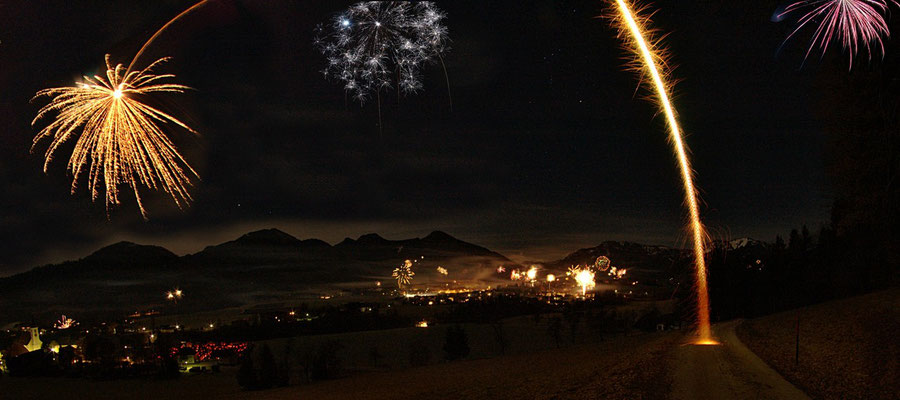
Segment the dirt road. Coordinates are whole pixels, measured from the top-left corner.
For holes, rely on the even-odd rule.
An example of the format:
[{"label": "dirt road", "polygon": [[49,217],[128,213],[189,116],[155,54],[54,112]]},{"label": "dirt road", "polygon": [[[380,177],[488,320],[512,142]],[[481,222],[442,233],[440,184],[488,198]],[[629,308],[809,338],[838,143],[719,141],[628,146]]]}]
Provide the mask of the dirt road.
[{"label": "dirt road", "polygon": [[810,399],[804,393],[785,380],[737,339],[735,328],[742,321],[731,321],[714,326],[714,335],[721,344],[716,346],[682,345],[675,349],[671,367],[673,383],[673,392],[671,397],[676,400],[761,399]]}]

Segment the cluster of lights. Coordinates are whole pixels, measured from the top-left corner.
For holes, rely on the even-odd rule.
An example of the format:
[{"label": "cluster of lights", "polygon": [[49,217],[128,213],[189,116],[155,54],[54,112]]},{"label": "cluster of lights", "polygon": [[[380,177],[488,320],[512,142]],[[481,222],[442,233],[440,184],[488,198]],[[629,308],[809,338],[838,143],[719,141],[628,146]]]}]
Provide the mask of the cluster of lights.
[{"label": "cluster of lights", "polygon": [[196,356],[197,360],[202,361],[215,357],[224,353],[233,353],[238,356],[248,349],[248,343],[244,342],[213,342],[202,344],[196,344],[188,342],[183,344],[179,347],[172,348],[170,352],[171,356],[175,357],[181,349],[193,349]]}]

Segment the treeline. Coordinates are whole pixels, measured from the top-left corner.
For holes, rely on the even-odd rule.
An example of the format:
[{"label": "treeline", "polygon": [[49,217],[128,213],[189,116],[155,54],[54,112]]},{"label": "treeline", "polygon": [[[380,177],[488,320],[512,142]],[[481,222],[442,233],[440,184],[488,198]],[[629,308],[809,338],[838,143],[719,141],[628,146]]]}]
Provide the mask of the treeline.
[{"label": "treeline", "polygon": [[813,235],[806,226],[791,231],[787,240],[778,235],[773,244],[759,243],[736,249],[728,249],[726,243],[716,243],[708,258],[710,290],[713,319],[718,320],[746,317],[754,317],[886,288],[896,284],[897,266],[891,263],[881,240],[860,232],[840,235],[832,227],[823,227]]},{"label": "treeline", "polygon": [[882,56],[876,61],[848,70],[845,54],[835,53],[824,58],[815,74],[812,105],[827,138],[825,165],[834,199],[828,226],[812,234],[803,228],[791,232],[787,240],[777,240],[771,248],[746,252],[759,254],[766,266],[761,272],[742,268],[757,255],[738,252],[725,259],[721,253],[714,255],[710,276],[714,289],[712,309],[720,318],[758,315],[885,288],[900,285],[900,78],[900,41],[886,41]]}]

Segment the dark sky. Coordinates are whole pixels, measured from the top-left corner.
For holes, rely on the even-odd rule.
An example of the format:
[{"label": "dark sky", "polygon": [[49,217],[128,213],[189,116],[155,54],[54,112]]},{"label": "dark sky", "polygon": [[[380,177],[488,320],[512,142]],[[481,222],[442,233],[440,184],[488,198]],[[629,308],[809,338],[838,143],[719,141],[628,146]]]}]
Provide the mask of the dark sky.
[{"label": "dark sky", "polygon": [[[179,22],[151,46],[141,64],[165,55],[175,58],[162,69],[197,91],[163,97],[168,110],[202,133],[199,141],[173,130],[173,138],[204,179],[194,188],[195,203],[183,212],[163,197],[146,194],[151,221],[143,223],[131,197],[107,217],[102,203],[92,203],[85,189],[70,196],[65,157],[59,157],[46,175],[41,171],[44,145],[31,155],[32,119],[45,100],[28,101],[41,88],[69,85],[81,75],[101,72],[104,53],[125,64],[153,31],[193,3],[189,1],[32,1],[0,2],[0,276],[40,264],[84,256],[102,245],[122,240],[162,245],[182,255],[259,228],[278,227],[301,238],[316,237],[332,242],[374,231],[390,239],[421,236],[436,228],[515,257],[546,260],[606,240],[628,240],[676,246],[684,242],[681,182],[663,122],[637,85],[635,75],[622,69],[624,53],[607,21],[593,18],[604,11],[605,1],[461,2],[438,3],[447,14],[452,47],[445,59],[454,100],[451,113],[440,64],[425,67],[425,91],[399,99],[390,92],[382,97],[384,132],[380,139],[375,103],[346,102],[342,85],[323,79],[324,59],[313,45],[314,28],[351,3],[279,0],[215,0]],[[767,240],[805,222],[815,228],[828,218],[831,197],[824,169],[824,136],[815,112],[817,59],[800,68],[806,38],[777,51],[791,25],[770,22],[776,1],[656,1],[655,26],[665,32],[677,69],[676,104],[693,153],[704,204],[702,214],[716,238],[748,236]]]}]

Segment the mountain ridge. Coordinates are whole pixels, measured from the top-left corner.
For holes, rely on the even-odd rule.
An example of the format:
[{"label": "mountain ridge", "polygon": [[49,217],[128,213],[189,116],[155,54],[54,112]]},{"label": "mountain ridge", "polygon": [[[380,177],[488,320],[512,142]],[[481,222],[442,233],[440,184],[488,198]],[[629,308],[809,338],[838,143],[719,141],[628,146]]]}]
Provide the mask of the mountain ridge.
[{"label": "mountain ridge", "polygon": [[[37,267],[25,272],[0,279],[0,320],[22,320],[38,315],[49,318],[60,314],[99,315],[115,316],[138,309],[158,309],[168,305],[162,294],[175,287],[185,290],[195,300],[178,305],[181,311],[188,312],[247,306],[261,302],[279,302],[296,296],[349,287],[375,287],[375,282],[389,281],[393,269],[407,259],[415,261],[416,283],[429,284],[447,279],[437,271],[437,266],[449,271],[453,280],[487,282],[494,285],[507,284],[509,276],[496,272],[500,265],[510,271],[524,267],[504,256],[487,248],[461,240],[443,231],[434,231],[422,237],[396,240],[387,239],[375,233],[362,234],[356,239],[348,238],[334,245],[315,238],[299,239],[278,229],[264,229],[247,233],[235,239],[207,247],[196,253],[179,256],[160,246],[120,242],[99,249],[81,259]],[[614,266],[630,269],[627,275],[643,282],[686,271],[690,268],[690,250],[626,242],[605,241],[596,246],[577,250],[558,260],[542,263],[545,269],[562,272],[572,265],[592,264],[600,256],[610,257]]]},{"label": "mountain ridge", "polygon": [[198,252],[179,256],[160,246],[121,242],[105,246],[80,259],[36,267],[24,272],[0,279],[0,321],[6,319],[23,320],[34,314],[77,313],[84,316],[164,307],[167,303],[161,294],[176,287],[186,290],[195,301],[180,305],[184,312],[243,306],[257,302],[289,298],[294,293],[315,293],[324,288],[351,285],[375,286],[375,281],[390,280],[391,271],[405,259],[417,259],[417,274],[423,283],[436,276],[436,266],[452,268],[457,276],[486,276],[499,265],[508,265],[512,262],[505,256],[438,231],[421,238],[389,240],[372,233],[334,245],[312,238],[302,240],[277,229],[263,229],[244,234],[233,240],[209,246]]}]

